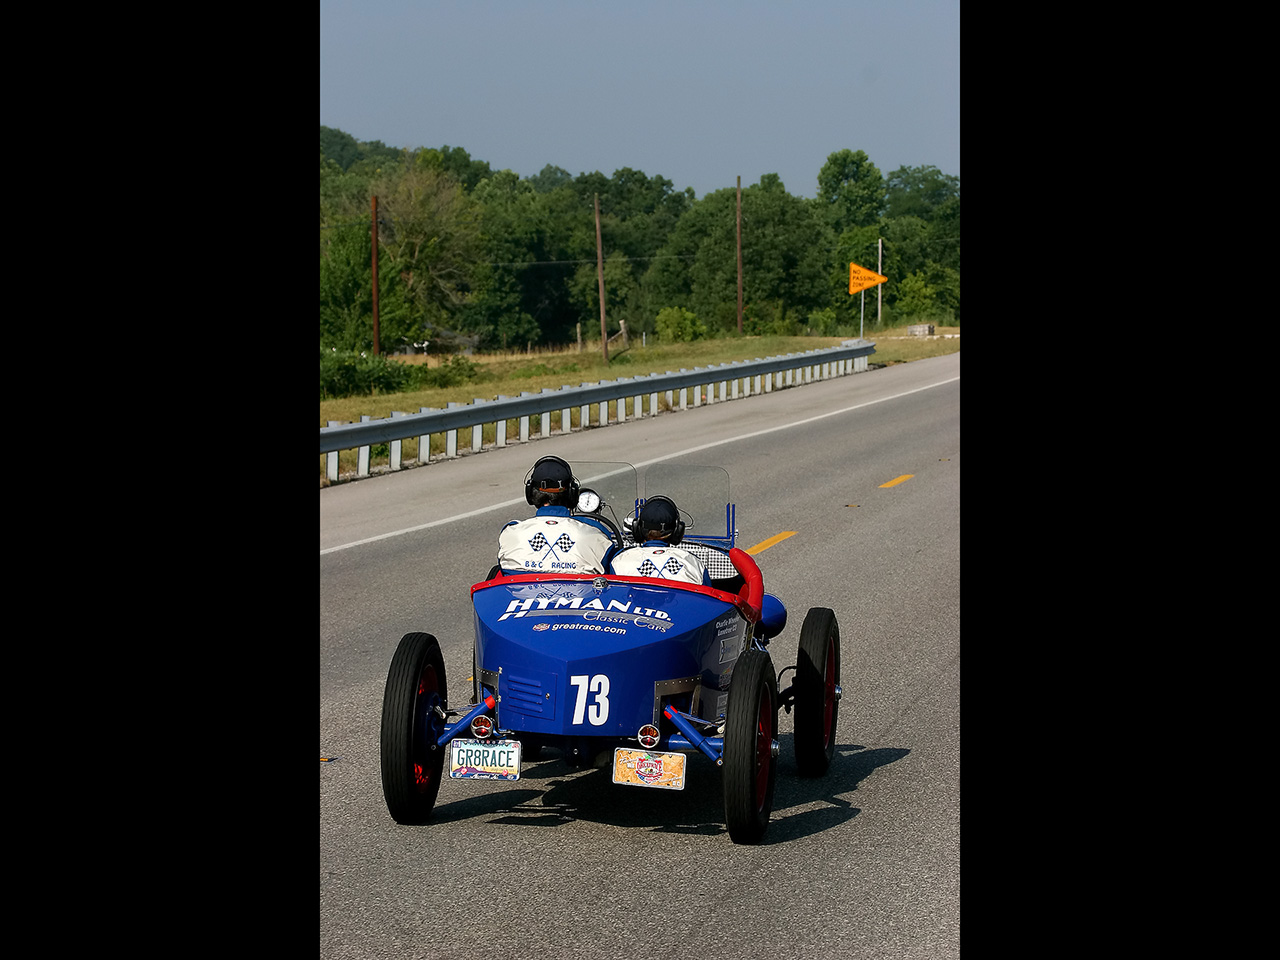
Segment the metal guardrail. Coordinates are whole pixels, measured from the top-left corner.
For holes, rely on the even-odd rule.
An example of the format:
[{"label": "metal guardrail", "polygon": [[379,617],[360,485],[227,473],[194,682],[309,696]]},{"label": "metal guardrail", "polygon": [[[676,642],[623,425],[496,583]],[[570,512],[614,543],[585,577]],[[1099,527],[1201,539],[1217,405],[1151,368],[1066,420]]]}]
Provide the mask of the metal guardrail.
[{"label": "metal guardrail", "polygon": [[[472,404],[451,404],[444,410],[423,408],[416,414],[394,412],[390,418],[349,424],[333,422],[320,430],[320,455],[327,455],[326,472],[330,482],[338,481],[338,450],[358,449],[357,476],[369,475],[369,448],[371,444],[391,443],[391,470],[401,469],[400,444],[405,438],[420,437],[420,449],[429,451],[430,434],[446,433],[446,458],[457,457],[456,432],[461,429],[472,428],[472,452],[480,452],[483,426],[496,423],[496,447],[506,446],[506,422],[520,420],[520,442],[529,440],[529,417],[563,411],[561,433],[569,432],[571,410],[581,407],[581,429],[588,427],[590,406],[600,404],[597,426],[608,425],[608,403],[617,401],[616,423],[626,420],[626,400],[635,397],[634,418],[643,418],[641,400],[646,393],[650,398],[650,416],[658,414],[658,394],[666,393],[669,406],[674,407],[674,391],[681,391],[680,409],[687,409],[687,388],[712,385],[707,395],[708,405],[715,402],[715,385],[720,385],[720,402],[751,395],[753,383],[755,393],[766,393],[809,382],[867,370],[867,357],[876,351],[874,342],[853,339],[837,347],[706,367],[566,387],[493,400],[476,399]],[[550,417],[541,417],[541,436],[550,437]],[[692,406],[701,406],[701,390],[694,390]]]}]

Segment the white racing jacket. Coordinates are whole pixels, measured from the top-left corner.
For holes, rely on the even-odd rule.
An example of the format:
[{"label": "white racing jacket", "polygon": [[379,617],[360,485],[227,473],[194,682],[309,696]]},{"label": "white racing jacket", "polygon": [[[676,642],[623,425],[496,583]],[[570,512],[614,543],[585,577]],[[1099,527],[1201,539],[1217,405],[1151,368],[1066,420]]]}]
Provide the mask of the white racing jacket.
[{"label": "white racing jacket", "polygon": [[628,548],[615,555],[612,561],[613,573],[624,576],[641,576],[703,584],[705,579],[706,568],[700,559],[691,552],[664,544],[653,544],[651,540],[650,544]]},{"label": "white racing jacket", "polygon": [[595,526],[568,516],[542,515],[520,521],[512,521],[500,530],[498,560],[501,569],[508,573],[551,573],[604,574],[606,556],[613,545],[611,538]]}]

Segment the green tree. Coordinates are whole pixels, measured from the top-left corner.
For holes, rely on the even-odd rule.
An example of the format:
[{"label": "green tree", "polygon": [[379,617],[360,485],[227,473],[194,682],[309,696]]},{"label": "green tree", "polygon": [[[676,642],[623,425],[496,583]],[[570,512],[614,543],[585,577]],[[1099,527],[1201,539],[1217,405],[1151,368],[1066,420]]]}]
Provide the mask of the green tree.
[{"label": "green tree", "polygon": [[892,172],[886,180],[885,217],[890,219],[906,216],[914,216],[926,221],[932,220],[936,212],[950,199],[958,200],[960,191],[959,178],[941,173],[937,167],[931,166],[910,167],[904,166]]},{"label": "green tree", "polygon": [[[759,321],[773,327],[797,323],[812,310],[826,305],[826,282],[831,236],[810,203],[789,194],[776,174],[768,174],[742,191],[743,300],[770,319]],[[715,327],[722,332],[736,331],[737,303],[737,190],[725,189],[703,196],[677,223],[646,278],[650,298],[667,305],[683,305],[700,317],[714,318]]]},{"label": "green tree", "polygon": [[397,162],[403,151],[398,148],[388,147],[380,141],[360,142],[345,132],[320,125],[320,147],[322,156],[334,160],[343,172],[350,172],[353,167],[362,162],[371,170],[377,166]]},{"label": "green tree", "polygon": [[913,272],[904,278],[899,288],[895,303],[895,311],[900,318],[909,319],[925,319],[934,316],[937,311],[937,290],[921,272]]},{"label": "green tree", "polygon": [[479,182],[491,176],[492,172],[487,162],[472,159],[468,152],[464,148],[445,145],[439,149],[425,148],[417,152],[417,162],[437,169],[450,175],[468,192],[473,191]]},{"label": "green tree", "polygon": [[573,179],[572,175],[562,168],[548,164],[535,176],[527,178],[537,193],[549,193],[562,186],[571,186]]},{"label": "green tree", "polygon": [[676,191],[671,180],[623,167],[607,179],[599,172],[580,174],[571,185],[588,217],[586,235],[574,232],[573,255],[587,261],[578,265],[569,288],[584,328],[594,330],[599,322],[598,285],[596,281],[594,219],[595,200],[599,198],[601,241],[605,258],[606,318],[611,336],[625,319],[631,332],[640,333],[650,329],[659,302],[649,301],[643,277],[673,227],[693,204],[693,190]]},{"label": "green tree", "polygon": [[511,170],[501,170],[480,181],[472,193],[480,214],[482,231],[482,252],[475,274],[474,294],[463,313],[463,327],[480,336],[482,345],[507,349],[541,341],[541,333],[534,317],[529,274],[537,272],[536,264],[546,257],[547,233],[545,204],[529,182],[520,180]]},{"label": "green tree", "polygon": [[838,234],[852,227],[871,226],[879,220],[885,204],[885,186],[883,176],[864,151],[843,149],[829,155],[818,175],[818,194],[815,202],[834,231]]},{"label": "green tree", "polygon": [[[320,287],[320,347],[325,350],[373,352],[372,297],[372,232],[370,222],[338,225],[322,233],[322,248],[319,267]],[[379,325],[382,343],[390,343],[387,329],[396,330],[404,325],[405,306],[394,264],[384,259],[379,262]]]},{"label": "green tree", "polygon": [[383,344],[391,347],[432,338],[436,330],[454,328],[457,315],[471,289],[472,272],[481,252],[479,216],[473,203],[456,179],[419,154],[373,180],[370,191],[378,197],[380,279],[384,259],[396,280],[384,294],[379,280],[379,315]]},{"label": "green tree", "polygon": [[668,307],[658,312],[655,321],[655,332],[663,343],[690,342],[705,337],[707,332],[705,325],[691,312],[679,307]]}]

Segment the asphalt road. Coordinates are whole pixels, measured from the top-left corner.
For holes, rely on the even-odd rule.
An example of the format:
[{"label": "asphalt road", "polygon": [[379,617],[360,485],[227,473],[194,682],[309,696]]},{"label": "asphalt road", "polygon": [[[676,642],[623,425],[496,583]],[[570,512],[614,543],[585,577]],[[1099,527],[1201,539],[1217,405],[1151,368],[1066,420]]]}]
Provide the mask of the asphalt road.
[{"label": "asphalt road", "polygon": [[[960,362],[955,354],[756,397],[520,445],[320,490],[320,757],[320,841],[320,956],[325,958],[764,957],[950,958],[959,956]],[[824,780],[796,777],[789,714],[779,714],[782,748],[772,820],[763,845],[735,846],[725,833],[718,771],[694,754],[687,788],[680,793],[614,785],[607,770],[575,771],[556,758],[526,765],[521,781],[508,784],[444,782],[431,825],[407,828],[391,821],[381,796],[378,741],[382,692],[391,658],[402,634],[423,629],[440,639],[453,702],[469,700],[472,618],[467,592],[492,566],[499,525],[530,514],[521,484],[531,462],[550,453],[572,460],[624,460],[640,466],[658,458],[725,466],[732,480],[741,546],[750,547],[787,530],[795,533],[757,555],[767,589],[788,605],[789,626],[769,647],[778,668],[794,663],[800,623],[809,607],[832,607],[841,629],[843,688],[836,759]]]}]

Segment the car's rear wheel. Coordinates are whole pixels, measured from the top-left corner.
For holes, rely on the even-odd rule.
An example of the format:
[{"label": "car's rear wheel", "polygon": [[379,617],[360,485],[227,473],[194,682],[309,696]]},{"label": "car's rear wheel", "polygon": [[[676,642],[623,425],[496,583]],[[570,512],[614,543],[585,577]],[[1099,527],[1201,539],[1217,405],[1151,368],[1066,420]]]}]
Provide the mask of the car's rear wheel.
[{"label": "car's rear wheel", "polygon": [[778,692],[775,672],[768,654],[758,650],[748,650],[741,655],[734,667],[726,713],[723,756],[723,784],[726,822],[731,839],[736,843],[755,844],[761,840],[767,828],[771,811],[776,779],[776,760],[773,749],[777,725]]},{"label": "car's rear wheel", "polygon": [[822,776],[827,772],[835,752],[839,702],[840,662],[839,630],[834,612],[826,608],[813,608],[808,611],[801,629],[795,683],[795,724],[794,741],[797,766],[800,776]]},{"label": "car's rear wheel", "polygon": [[392,660],[385,689],[381,725],[381,770],[384,798],[392,818],[401,824],[419,824],[428,819],[436,801],[443,772],[444,750],[435,745],[444,728],[446,720],[435,711],[447,703],[447,687],[443,659],[439,645],[433,635],[411,632],[403,637]]}]

